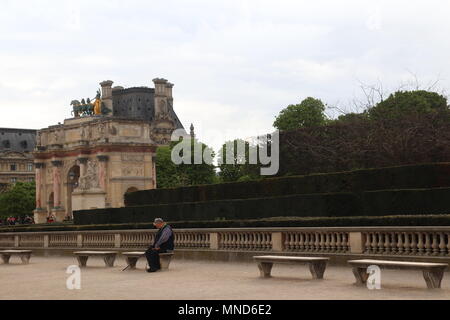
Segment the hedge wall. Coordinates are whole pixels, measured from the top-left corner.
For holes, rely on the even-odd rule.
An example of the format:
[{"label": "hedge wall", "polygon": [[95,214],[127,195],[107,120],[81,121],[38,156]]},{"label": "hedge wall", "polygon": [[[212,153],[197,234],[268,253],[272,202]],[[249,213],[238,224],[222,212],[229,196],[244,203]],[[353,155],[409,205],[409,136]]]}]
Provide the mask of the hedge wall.
[{"label": "hedge wall", "polygon": [[245,199],[221,200],[201,202],[178,203],[103,209],[74,211],[74,224],[102,224],[131,222],[135,223],[152,221],[156,217],[162,217],[166,220],[174,221],[189,220],[207,220],[224,219],[228,220],[237,219],[255,219],[280,216],[311,216],[315,217],[328,216],[351,216],[361,212],[358,196],[351,193],[337,193],[333,194],[319,194],[297,195],[278,197]]},{"label": "hedge wall", "polygon": [[[374,227],[379,226],[450,226],[450,215],[426,215],[408,216],[354,217],[324,217],[316,218],[284,217],[248,220],[192,221],[169,221],[170,225],[175,228],[242,228],[259,227],[263,228],[282,227],[359,227],[370,226]],[[85,225],[53,224],[26,226],[20,227],[16,226],[0,227],[0,233],[5,232],[29,232],[74,231],[115,230],[149,229],[154,228],[152,223],[128,223],[124,224],[111,224]]]},{"label": "hedge wall", "polygon": [[287,217],[340,217],[363,216],[407,215],[428,214],[445,214],[450,212],[450,188],[435,188],[431,189],[417,189],[370,191],[359,193],[304,194],[266,198],[241,199],[198,202],[165,204],[117,208],[89,210],[74,212],[74,224],[104,224],[149,222],[158,216],[170,221],[177,221],[226,220],[257,219],[282,216]]},{"label": "hedge wall", "polygon": [[358,193],[363,191],[396,189],[427,188],[450,187],[450,163],[434,163],[430,164],[415,165],[374,169],[369,169],[327,174],[316,174],[304,176],[293,176],[267,179],[255,181],[228,183],[167,189],[144,190],[131,193],[125,195],[125,205],[129,206],[210,201],[216,200],[239,199],[261,198],[300,194],[354,192]]}]

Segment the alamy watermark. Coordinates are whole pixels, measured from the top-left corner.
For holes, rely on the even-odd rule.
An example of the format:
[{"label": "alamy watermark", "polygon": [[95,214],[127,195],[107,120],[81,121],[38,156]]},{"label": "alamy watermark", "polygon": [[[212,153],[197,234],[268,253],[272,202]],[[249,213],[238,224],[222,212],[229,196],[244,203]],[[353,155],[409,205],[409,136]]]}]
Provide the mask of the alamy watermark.
[{"label": "alamy watermark", "polygon": [[66,273],[71,275],[67,278],[66,282],[66,286],[68,290],[81,290],[81,270],[79,266],[76,265],[72,265],[67,268]]},{"label": "alamy watermark", "polygon": [[[263,135],[252,139],[252,141],[236,140],[231,143],[226,143],[225,157],[219,158],[218,164],[236,165],[246,164],[261,165],[260,174],[264,176],[277,175],[279,168],[279,130],[269,135]],[[177,165],[184,164],[207,164],[212,165],[213,161],[212,150],[208,148],[203,148],[201,143],[192,143],[193,138],[187,135],[183,129],[178,129],[172,132],[171,141],[180,142],[172,148],[171,158],[172,162]]]},{"label": "alamy watermark", "polygon": [[369,275],[367,279],[366,285],[369,290],[380,290],[381,288],[381,270],[379,266],[375,265],[369,265],[366,271]]}]

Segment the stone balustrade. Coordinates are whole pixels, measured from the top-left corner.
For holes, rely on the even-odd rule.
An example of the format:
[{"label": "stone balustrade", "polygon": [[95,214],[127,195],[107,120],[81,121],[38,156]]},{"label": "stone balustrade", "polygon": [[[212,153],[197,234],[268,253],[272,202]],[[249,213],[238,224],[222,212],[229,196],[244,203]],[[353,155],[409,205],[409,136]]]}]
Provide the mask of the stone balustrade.
[{"label": "stone balustrade", "polygon": [[[415,256],[443,256],[450,257],[450,227],[364,227],[358,228],[257,228],[203,229],[174,229],[176,249],[231,251],[304,253],[321,254],[357,254],[380,255]],[[109,231],[28,232],[20,233],[0,233],[0,248],[43,248],[74,249],[78,248],[93,249],[99,248],[122,249],[144,249],[153,242],[156,230],[114,230]]]}]

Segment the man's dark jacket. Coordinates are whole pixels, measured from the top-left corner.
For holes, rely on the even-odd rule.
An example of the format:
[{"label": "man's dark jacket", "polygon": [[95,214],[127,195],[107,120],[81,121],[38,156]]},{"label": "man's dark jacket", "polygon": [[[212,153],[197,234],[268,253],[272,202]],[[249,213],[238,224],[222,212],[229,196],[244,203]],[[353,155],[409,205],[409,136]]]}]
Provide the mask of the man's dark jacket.
[{"label": "man's dark jacket", "polygon": [[163,228],[159,229],[157,233],[156,234],[153,246],[153,248],[158,241],[161,236],[164,229],[169,228],[171,232],[171,235],[168,240],[160,245],[160,252],[171,250],[174,250],[174,235],[172,230],[170,226],[166,224]]}]

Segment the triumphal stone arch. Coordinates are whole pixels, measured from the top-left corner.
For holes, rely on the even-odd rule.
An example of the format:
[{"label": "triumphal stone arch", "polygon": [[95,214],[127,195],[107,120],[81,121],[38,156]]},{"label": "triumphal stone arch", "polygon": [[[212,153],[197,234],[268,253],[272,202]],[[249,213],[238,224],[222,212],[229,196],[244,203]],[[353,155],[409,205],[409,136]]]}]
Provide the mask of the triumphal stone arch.
[{"label": "triumphal stone arch", "polygon": [[164,79],[153,79],[155,88],[141,87],[130,88],[112,87],[113,81],[100,82],[101,88],[93,99],[72,100],[72,116],[63,122],[38,131],[36,139],[36,147],[33,153],[36,173],[36,198],[35,221],[42,224],[52,214],[58,222],[72,217],[72,212],[76,210],[123,206],[124,194],[136,190],[156,188],[156,171],[155,164],[156,148],[169,143],[172,132],[183,127],[173,109],[172,84]]}]

